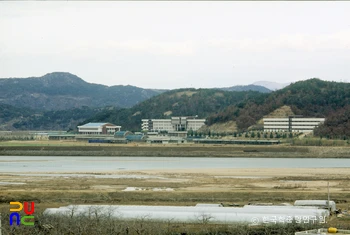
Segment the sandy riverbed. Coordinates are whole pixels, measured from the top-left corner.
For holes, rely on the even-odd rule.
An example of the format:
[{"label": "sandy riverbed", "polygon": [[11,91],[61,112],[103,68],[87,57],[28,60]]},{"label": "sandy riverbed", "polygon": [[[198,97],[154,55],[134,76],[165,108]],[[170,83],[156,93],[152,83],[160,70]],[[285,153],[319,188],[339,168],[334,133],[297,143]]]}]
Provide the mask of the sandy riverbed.
[{"label": "sandy riverbed", "polygon": [[[54,202],[63,204],[76,202],[89,203],[156,204],[194,204],[198,202],[215,202],[236,203],[261,202],[273,202],[278,203],[287,202],[291,203],[298,199],[327,199],[327,182],[330,186],[331,198],[339,203],[343,207],[350,206],[350,168],[329,168],[321,169],[307,168],[293,169],[287,168],[285,169],[189,169],[159,170],[130,171],[116,172],[107,172],[90,174],[86,172],[80,178],[78,173],[61,175],[53,174],[34,174],[22,175],[0,174],[0,182],[7,182],[0,185],[0,199],[4,202],[11,200],[35,200],[45,203]],[[124,191],[129,187],[136,187],[144,190]],[[121,174],[128,177],[115,177]],[[173,190],[164,190],[168,188]]]}]

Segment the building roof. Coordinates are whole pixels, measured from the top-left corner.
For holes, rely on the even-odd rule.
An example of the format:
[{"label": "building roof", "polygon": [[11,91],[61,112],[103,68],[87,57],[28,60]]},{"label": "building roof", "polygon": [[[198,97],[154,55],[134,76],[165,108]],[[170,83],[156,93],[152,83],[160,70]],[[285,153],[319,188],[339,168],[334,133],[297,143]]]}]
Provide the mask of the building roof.
[{"label": "building roof", "polygon": [[137,140],[142,140],[143,136],[141,135],[130,135],[126,136],[126,139],[130,141]]},{"label": "building roof", "polygon": [[106,124],[110,124],[108,123],[95,123],[91,122],[83,125],[81,126],[88,127],[98,127]]},{"label": "building roof", "polygon": [[116,132],[115,132],[114,136],[117,137],[124,137],[132,133],[128,131],[118,131]]}]

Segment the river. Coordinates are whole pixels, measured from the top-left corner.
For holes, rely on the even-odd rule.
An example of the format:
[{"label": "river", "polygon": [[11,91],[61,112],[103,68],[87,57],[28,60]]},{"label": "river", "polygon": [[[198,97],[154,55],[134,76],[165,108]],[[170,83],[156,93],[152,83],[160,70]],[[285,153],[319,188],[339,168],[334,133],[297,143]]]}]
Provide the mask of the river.
[{"label": "river", "polygon": [[32,156],[0,156],[0,173],[45,172],[63,172],[67,173],[88,172],[119,171],[132,170],[147,170],[170,169],[194,169],[217,168],[350,168],[350,159],[343,159],[325,158],[321,159],[309,158],[220,158],[180,157],[102,157],[72,157]]}]

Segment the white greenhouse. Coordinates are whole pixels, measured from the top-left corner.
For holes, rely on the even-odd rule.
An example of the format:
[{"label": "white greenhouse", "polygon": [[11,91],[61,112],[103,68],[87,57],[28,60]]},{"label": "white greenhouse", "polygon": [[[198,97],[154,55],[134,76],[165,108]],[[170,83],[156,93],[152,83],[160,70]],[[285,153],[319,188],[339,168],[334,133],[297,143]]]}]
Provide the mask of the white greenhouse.
[{"label": "white greenhouse", "polygon": [[336,211],[336,203],[333,201],[329,201],[329,203],[328,204],[328,200],[296,200],[294,204],[294,206],[312,206],[317,207],[322,209],[326,209],[331,208],[329,209],[333,212]]},{"label": "white greenhouse", "polygon": [[328,210],[313,207],[279,206],[245,206],[240,208],[234,207],[220,207],[211,205],[205,206],[202,204],[199,206],[141,206],[135,205],[131,206],[103,205],[71,205],[66,207],[54,208],[48,208],[43,213],[48,215],[91,216],[107,216],[120,219],[131,220],[143,219],[163,221],[171,221],[195,223],[201,222],[224,223],[240,222],[257,224],[264,223],[286,223],[299,220],[305,222],[306,220],[316,222],[324,221],[329,215]]}]

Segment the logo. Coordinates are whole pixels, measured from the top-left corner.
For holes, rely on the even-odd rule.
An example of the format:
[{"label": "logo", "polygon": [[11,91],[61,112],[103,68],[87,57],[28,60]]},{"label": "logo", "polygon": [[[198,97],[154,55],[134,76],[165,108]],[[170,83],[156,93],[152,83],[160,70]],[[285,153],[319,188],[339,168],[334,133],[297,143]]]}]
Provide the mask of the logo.
[{"label": "logo", "polygon": [[[23,204],[19,202],[10,202],[10,212],[12,212],[10,215],[9,220],[10,226],[12,226],[15,218],[16,224],[17,225],[24,224],[22,225],[29,226],[34,226],[34,216],[32,215],[34,212],[35,208],[35,204],[34,202],[30,202],[30,211],[29,208],[29,204],[28,202],[24,202]],[[17,213],[23,210],[26,215],[21,217],[19,213]],[[11,207],[12,205],[12,209]]]}]

